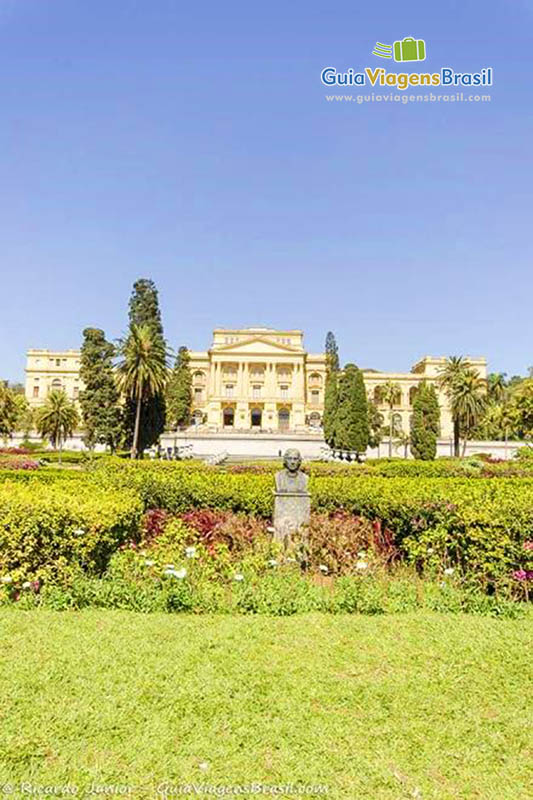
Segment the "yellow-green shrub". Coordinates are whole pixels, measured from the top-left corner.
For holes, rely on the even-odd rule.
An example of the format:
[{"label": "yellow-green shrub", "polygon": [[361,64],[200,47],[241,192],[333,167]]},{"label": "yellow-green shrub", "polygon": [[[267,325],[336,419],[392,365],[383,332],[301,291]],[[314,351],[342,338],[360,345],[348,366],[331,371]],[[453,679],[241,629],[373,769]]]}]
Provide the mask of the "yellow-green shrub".
[{"label": "yellow-green shrub", "polygon": [[80,569],[96,575],[104,570],[111,555],[123,541],[138,537],[143,505],[133,491],[126,490],[118,492],[97,488],[89,482],[59,480],[52,484],[7,482],[0,483],[0,575],[5,581],[10,578],[13,585],[22,580],[46,579],[72,569]]}]

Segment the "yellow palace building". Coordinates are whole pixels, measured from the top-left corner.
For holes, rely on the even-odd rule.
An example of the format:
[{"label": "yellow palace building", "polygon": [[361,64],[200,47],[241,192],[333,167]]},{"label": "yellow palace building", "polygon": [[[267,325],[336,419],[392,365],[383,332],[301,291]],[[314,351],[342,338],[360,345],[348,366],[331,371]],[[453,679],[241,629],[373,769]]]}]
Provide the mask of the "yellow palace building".
[{"label": "yellow palace building", "polygon": [[[193,422],[198,431],[320,433],[324,404],[326,369],[324,353],[313,354],[305,351],[302,330],[276,330],[259,327],[238,329],[215,329],[211,348],[206,351],[191,351]],[[393,411],[395,428],[408,431],[415,393],[420,381],[427,380],[436,386],[441,407],[441,438],[449,437],[452,433],[451,417],[446,396],[438,387],[438,373],[446,358],[426,356],[416,363],[409,373],[393,373],[362,369],[369,399],[377,405],[383,416],[384,424],[389,424],[389,411],[381,396],[383,383],[391,381],[398,385],[399,393]],[[79,377],[80,352],[76,350],[54,352],[47,350],[29,350],[27,356],[26,379],[26,396],[32,407],[41,404],[51,389],[63,389],[74,401],[83,387]],[[486,379],[487,370],[485,358],[469,358],[469,363]]]}]

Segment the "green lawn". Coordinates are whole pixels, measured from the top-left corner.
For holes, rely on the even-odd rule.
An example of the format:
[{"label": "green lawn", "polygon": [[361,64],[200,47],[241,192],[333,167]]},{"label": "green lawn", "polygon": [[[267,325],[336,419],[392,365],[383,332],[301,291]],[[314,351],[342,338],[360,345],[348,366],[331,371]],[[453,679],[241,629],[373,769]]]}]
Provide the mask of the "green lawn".
[{"label": "green lawn", "polygon": [[[533,775],[532,620],[508,621],[482,617],[427,614],[376,617],[309,615],[288,618],[150,615],[108,611],[74,613],[4,610],[0,614],[0,797],[26,797],[16,789],[21,780],[34,785],[77,784],[81,798],[92,783],[130,785],[133,797],[156,798],[164,781],[173,785],[173,796],[217,796],[201,793],[178,794],[180,783],[230,787],[259,782],[266,784],[327,785],[332,800],[422,798],[518,800],[532,797]],[[2,795],[1,784],[10,782],[13,793]],[[276,797],[322,796],[282,793]]]}]

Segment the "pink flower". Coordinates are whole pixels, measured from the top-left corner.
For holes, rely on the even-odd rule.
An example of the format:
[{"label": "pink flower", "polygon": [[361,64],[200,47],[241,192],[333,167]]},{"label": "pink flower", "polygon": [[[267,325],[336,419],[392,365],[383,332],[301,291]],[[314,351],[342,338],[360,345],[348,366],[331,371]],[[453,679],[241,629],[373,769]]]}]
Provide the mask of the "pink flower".
[{"label": "pink flower", "polygon": [[527,580],[528,573],[525,570],[521,569],[513,572],[513,576],[516,580],[523,581]]},{"label": "pink flower", "polygon": [[525,541],[523,546],[525,550],[533,550],[533,541],[531,540],[529,541]]}]

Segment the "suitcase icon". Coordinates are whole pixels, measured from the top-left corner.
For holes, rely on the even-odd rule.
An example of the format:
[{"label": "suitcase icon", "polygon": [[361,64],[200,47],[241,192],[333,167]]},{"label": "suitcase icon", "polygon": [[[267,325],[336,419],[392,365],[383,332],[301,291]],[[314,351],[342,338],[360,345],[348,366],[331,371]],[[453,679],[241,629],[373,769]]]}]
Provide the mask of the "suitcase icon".
[{"label": "suitcase icon", "polygon": [[407,37],[402,40],[396,41],[394,43],[394,60],[398,62],[407,61],[424,61],[426,57],[425,40],[416,40],[411,37]]}]

